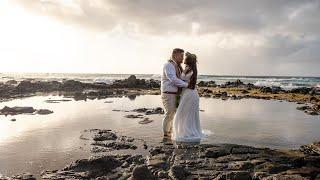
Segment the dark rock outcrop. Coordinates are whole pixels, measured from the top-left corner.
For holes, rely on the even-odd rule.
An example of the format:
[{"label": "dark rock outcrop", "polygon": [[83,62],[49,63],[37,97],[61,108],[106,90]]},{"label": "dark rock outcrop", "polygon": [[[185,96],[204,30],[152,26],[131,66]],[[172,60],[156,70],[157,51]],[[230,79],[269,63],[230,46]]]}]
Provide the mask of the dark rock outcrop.
[{"label": "dark rock outcrop", "polygon": [[185,170],[185,168],[183,166],[179,165],[174,165],[170,168],[169,172],[169,176],[171,179],[175,179],[182,180],[186,179],[189,174],[189,172]]},{"label": "dark rock outcrop", "polygon": [[216,85],[215,81],[200,81],[198,84],[199,87],[217,87],[217,83]]},{"label": "dark rock outcrop", "polygon": [[72,80],[66,80],[68,81],[64,81],[61,86],[60,89],[66,91],[80,91],[85,90],[83,89],[87,86],[83,83],[78,81]]},{"label": "dark rock outcrop", "polygon": [[21,114],[34,113],[36,110],[32,107],[20,107],[16,106],[11,108],[7,106],[4,107],[4,108],[0,110],[0,113],[4,115],[14,115]]},{"label": "dark rock outcrop", "polygon": [[137,140],[131,137],[123,136],[119,135],[115,132],[110,130],[92,129],[88,130],[83,131],[80,137],[82,139],[91,141],[90,145],[92,145],[91,151],[96,153],[99,152],[109,152],[115,150],[121,150],[130,149],[134,150],[140,147],[142,147],[145,142],[140,140]]},{"label": "dark rock outcrop", "polygon": [[307,105],[299,107],[297,107],[297,110],[299,110],[303,111],[308,114],[311,115],[319,115],[320,113],[320,105],[318,104],[312,104],[314,105],[310,104],[312,105]]},{"label": "dark rock outcrop", "polygon": [[[186,143],[174,143],[165,141],[149,149],[149,153],[135,154],[141,150],[129,149],[129,154],[114,155],[102,153],[106,151],[96,151],[103,154],[86,159],[77,160],[64,168],[60,170],[44,171],[41,177],[44,179],[141,179],[240,179],[315,179],[319,178],[320,170],[320,158],[319,143],[315,143],[301,147],[300,150],[273,150],[266,148],[257,148],[249,146],[230,144],[208,144]],[[85,131],[90,134],[88,140],[92,139],[100,134],[103,138],[99,138],[97,142],[109,141],[110,143],[114,143],[124,138],[127,143],[129,137],[116,135],[114,131],[108,130],[93,129]],[[110,151],[118,150],[117,148]],[[97,146],[93,144],[90,146]]]},{"label": "dark rock outcrop", "polygon": [[122,156],[118,156],[106,155],[107,156],[95,157],[88,159],[84,159],[78,160],[65,167],[64,169],[57,171],[46,171],[42,173],[42,179],[89,179],[107,176],[111,171],[121,166],[122,164],[121,160]]},{"label": "dark rock outcrop", "polygon": [[291,90],[290,90],[287,92],[294,93],[305,94],[309,94],[309,91],[310,93],[313,89],[314,88],[305,87],[301,87],[299,88],[295,88]]},{"label": "dark rock outcrop", "polygon": [[[316,142],[318,143],[313,143],[308,145],[304,145],[300,147],[300,150],[306,154],[313,156],[320,156],[320,142]],[[320,168],[320,163],[319,166]]]},{"label": "dark rock outcrop", "polygon": [[158,108],[149,109],[151,108],[141,108],[132,110],[133,112],[144,113],[146,114],[144,115],[159,114],[164,114],[164,110],[160,107],[156,107]]},{"label": "dark rock outcrop", "polygon": [[145,89],[150,88],[160,88],[160,81],[155,80],[151,79],[149,80],[141,79],[137,79],[136,76],[132,75],[127,79],[121,80],[116,80],[111,86],[111,87],[116,88],[141,88]]},{"label": "dark rock outcrop", "polygon": [[36,180],[36,179],[32,174],[28,173],[23,173],[9,177],[5,177],[0,174],[0,180]]},{"label": "dark rock outcrop", "polygon": [[32,107],[22,107],[18,106],[12,107],[5,106],[4,108],[0,110],[0,115],[10,115],[27,114],[37,114],[44,115],[53,113],[53,111],[46,109],[38,109],[40,110],[35,109]]},{"label": "dark rock outcrop", "polygon": [[284,90],[280,87],[278,86],[267,87],[263,86],[264,87],[260,87],[260,92],[265,93],[272,93],[276,94]]},{"label": "dark rock outcrop", "polygon": [[36,110],[36,113],[40,115],[45,115],[54,113],[53,112],[53,111],[46,109],[38,109],[40,110]]},{"label": "dark rock outcrop", "polygon": [[23,80],[25,81],[22,81],[17,85],[16,90],[19,93],[26,93],[43,92],[47,92],[56,91],[60,89],[61,83],[57,81],[47,81],[49,82],[43,81],[38,81],[32,82],[34,81]]},{"label": "dark rock outcrop", "polygon": [[4,84],[13,85],[17,84],[19,83],[15,80],[10,80],[8,81]]},{"label": "dark rock outcrop", "polygon": [[139,124],[148,124],[154,121],[152,120],[148,119],[150,118],[145,118],[141,121],[139,121]]},{"label": "dark rock outcrop", "polygon": [[242,81],[238,79],[239,80],[237,80],[233,82],[231,82],[229,81],[224,84],[221,84],[220,87],[223,88],[227,88],[242,87],[246,87],[246,84],[242,82]]},{"label": "dark rock outcrop", "polygon": [[146,165],[140,165],[135,167],[134,168],[132,174],[132,179],[137,180],[147,180],[147,179],[149,180],[156,179],[152,174]]}]

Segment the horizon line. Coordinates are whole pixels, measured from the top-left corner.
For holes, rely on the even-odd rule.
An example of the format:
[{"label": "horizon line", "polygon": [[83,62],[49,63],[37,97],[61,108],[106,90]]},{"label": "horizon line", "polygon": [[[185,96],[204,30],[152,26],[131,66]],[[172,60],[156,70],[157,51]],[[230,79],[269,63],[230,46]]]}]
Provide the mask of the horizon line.
[{"label": "horizon line", "polygon": [[[92,74],[103,75],[160,75],[161,77],[161,74],[140,73],[102,73],[84,72],[85,73],[77,72],[0,72],[0,74],[89,74],[94,75]],[[313,78],[320,78],[320,76],[306,75],[238,75],[216,74],[199,74],[199,76],[211,76],[230,77],[270,77],[296,77]]]}]

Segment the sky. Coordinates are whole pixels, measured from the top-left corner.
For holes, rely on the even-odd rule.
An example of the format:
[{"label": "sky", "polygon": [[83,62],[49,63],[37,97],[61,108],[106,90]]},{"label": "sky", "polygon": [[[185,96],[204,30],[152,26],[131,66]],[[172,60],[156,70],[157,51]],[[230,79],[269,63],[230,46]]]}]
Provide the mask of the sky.
[{"label": "sky", "polygon": [[199,73],[214,75],[249,75],[320,76],[320,0],[231,0],[225,1],[215,0],[81,0],[0,0],[0,72],[43,72],[98,73],[118,73],[161,74],[162,66],[170,56],[172,49],[178,47],[190,52],[197,54]]}]

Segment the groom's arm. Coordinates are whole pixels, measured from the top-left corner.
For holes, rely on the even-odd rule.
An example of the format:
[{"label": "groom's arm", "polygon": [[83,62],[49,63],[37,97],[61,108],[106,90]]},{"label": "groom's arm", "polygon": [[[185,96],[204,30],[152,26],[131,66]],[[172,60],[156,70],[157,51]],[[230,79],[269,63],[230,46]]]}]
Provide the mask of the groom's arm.
[{"label": "groom's arm", "polygon": [[173,65],[171,64],[166,64],[165,69],[164,68],[165,72],[165,73],[167,77],[175,86],[180,87],[186,87],[184,88],[188,87],[188,83],[185,82],[180,79],[176,76],[176,71]]}]

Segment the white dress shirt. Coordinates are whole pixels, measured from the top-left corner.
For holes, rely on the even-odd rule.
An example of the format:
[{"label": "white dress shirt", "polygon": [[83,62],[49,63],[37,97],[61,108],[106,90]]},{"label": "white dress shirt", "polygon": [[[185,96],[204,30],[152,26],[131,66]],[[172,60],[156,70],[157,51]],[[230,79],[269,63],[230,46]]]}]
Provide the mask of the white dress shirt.
[{"label": "white dress shirt", "polygon": [[[161,92],[177,92],[179,87],[185,88],[188,87],[188,83],[186,82],[185,82],[177,77],[176,72],[175,66],[170,62],[168,62],[164,64],[163,69],[163,73],[161,77]],[[175,61],[172,62],[176,63]]]}]

